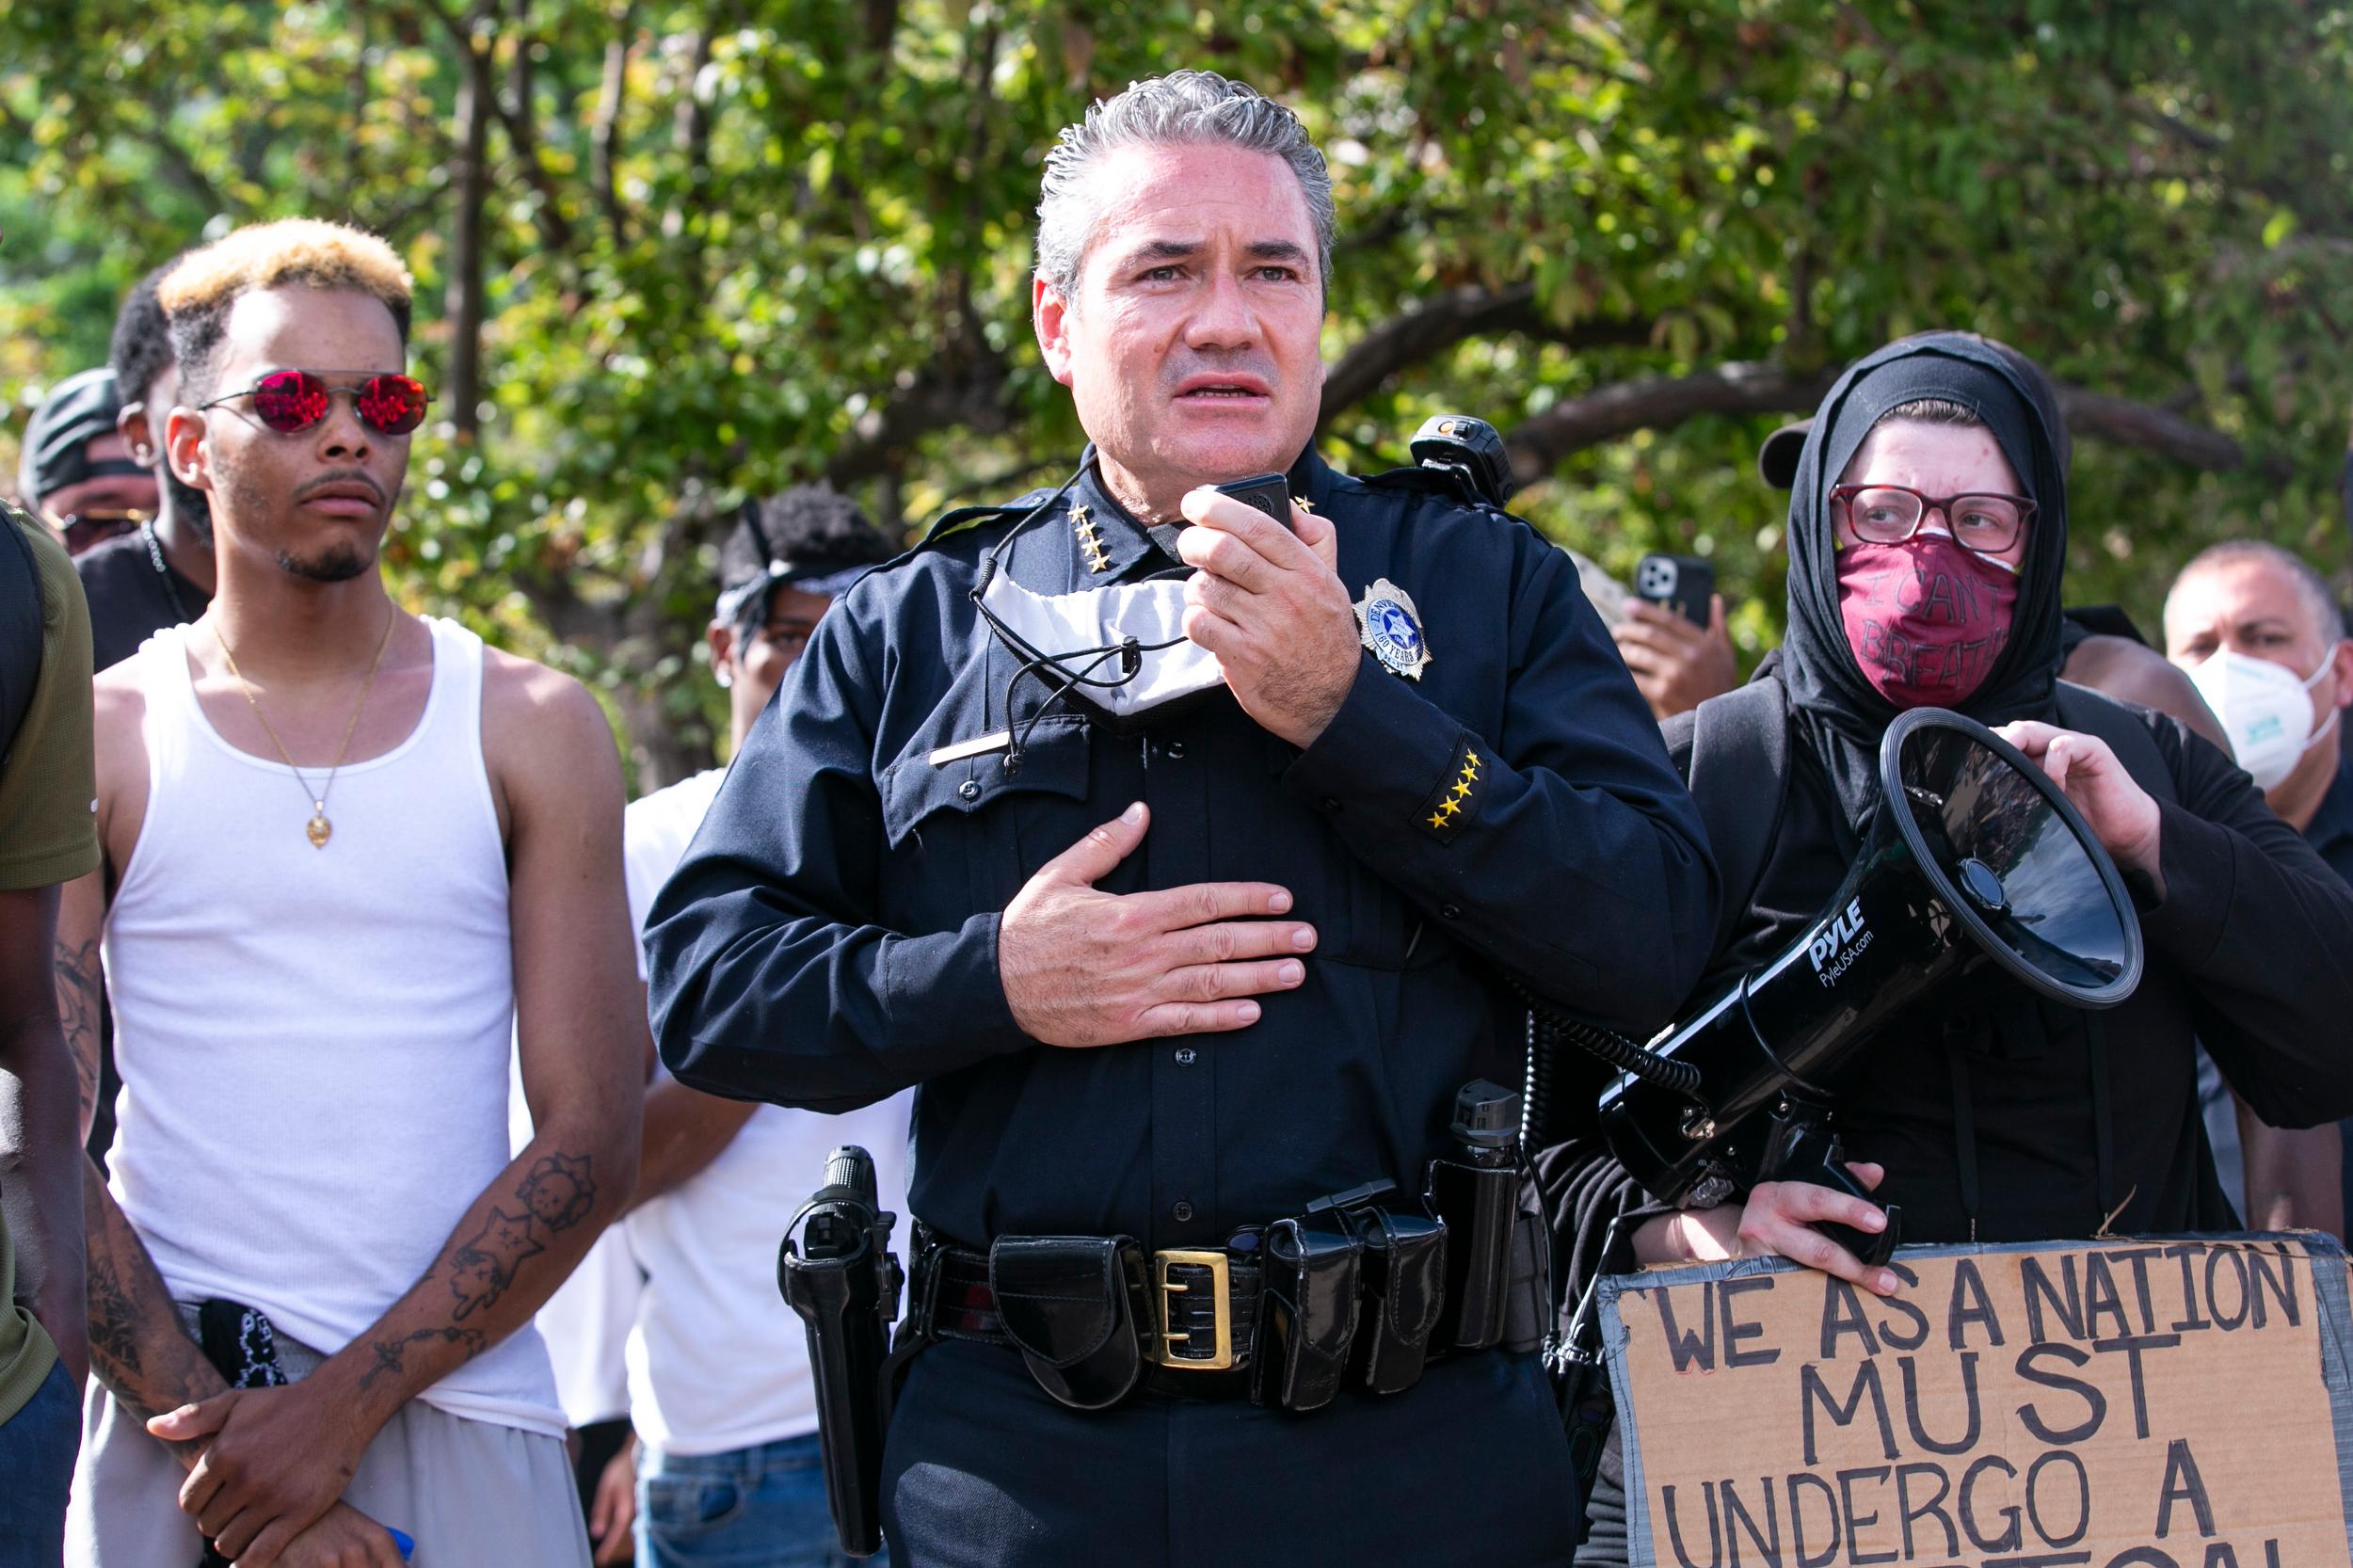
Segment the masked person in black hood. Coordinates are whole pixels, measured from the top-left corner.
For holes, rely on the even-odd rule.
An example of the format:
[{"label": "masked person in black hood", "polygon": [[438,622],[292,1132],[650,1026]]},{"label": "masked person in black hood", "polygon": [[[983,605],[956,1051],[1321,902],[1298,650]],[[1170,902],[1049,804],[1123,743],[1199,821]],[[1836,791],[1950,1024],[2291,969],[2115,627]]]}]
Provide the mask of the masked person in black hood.
[{"label": "masked person in black hood", "polygon": [[[2342,1020],[2353,1007],[2353,898],[2228,759],[2177,720],[2059,681],[2066,502],[2058,409],[2043,376],[2016,351],[1968,334],[1931,333],[1893,344],[1850,367],[1823,402],[1800,455],[1789,515],[1788,637],[1753,682],[1665,726],[1672,755],[1689,779],[1720,859],[1727,904],[1698,1000],[1786,946],[1819,917],[1853,862],[1877,805],[1874,762],[1886,727],[1907,708],[1943,706],[1993,727],[2058,781],[2123,874],[2137,904],[2149,956],[2137,992],[2105,1014],[2060,1008],[2002,977],[1930,995],[1891,1018],[1831,1085],[1849,1159],[1880,1201],[1901,1205],[1906,1241],[2011,1241],[2122,1232],[2235,1229],[2238,1222],[2216,1179],[2199,1112],[2192,1037],[2201,1038],[2234,1088],[2274,1125],[2307,1127],[2353,1106],[2353,1055],[2341,1048]],[[1885,1223],[1874,1205],[1816,1185],[1765,1182],[1715,1209],[1658,1213],[1627,1226],[1641,1262],[1778,1253],[1886,1294],[1899,1283],[1810,1228],[1825,1219],[1877,1232]],[[1572,1286],[1604,1266],[1594,1245],[1611,1217],[1641,1214],[1648,1200],[1592,1142],[1570,1142],[1544,1159],[1555,1210],[1571,1235]],[[1622,1483],[1614,1440],[1601,1461],[1583,1562],[1625,1561]]]}]

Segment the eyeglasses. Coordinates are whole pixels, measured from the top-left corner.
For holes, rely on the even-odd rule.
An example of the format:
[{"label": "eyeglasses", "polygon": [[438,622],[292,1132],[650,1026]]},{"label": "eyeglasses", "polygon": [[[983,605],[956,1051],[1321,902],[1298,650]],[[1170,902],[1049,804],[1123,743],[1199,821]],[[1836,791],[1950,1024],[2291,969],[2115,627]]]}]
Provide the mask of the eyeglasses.
[{"label": "eyeglasses", "polygon": [[1942,512],[1957,543],[1982,553],[1996,553],[2012,546],[2036,510],[2036,503],[2027,498],[1998,493],[1977,492],[1937,498],[1905,487],[1842,485],[1833,488],[1830,497],[1846,507],[1849,524],[1859,540],[1876,543],[1899,543],[1913,538],[1929,510]]},{"label": "eyeglasses", "polygon": [[255,416],[270,430],[294,435],[315,426],[328,416],[336,394],[350,396],[358,418],[370,428],[388,437],[408,434],[422,424],[430,397],[424,385],[411,376],[392,373],[368,376],[357,387],[332,388],[318,375],[306,371],[287,370],[269,374],[250,388],[225,394],[200,406],[200,412],[248,395],[253,397]]}]

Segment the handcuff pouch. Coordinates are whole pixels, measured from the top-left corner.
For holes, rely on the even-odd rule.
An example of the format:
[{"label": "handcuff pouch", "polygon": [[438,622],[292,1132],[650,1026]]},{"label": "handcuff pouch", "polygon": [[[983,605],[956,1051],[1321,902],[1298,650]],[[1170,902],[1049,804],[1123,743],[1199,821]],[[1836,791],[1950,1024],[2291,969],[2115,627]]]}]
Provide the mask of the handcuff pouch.
[{"label": "handcuff pouch", "polygon": [[1144,1255],[1133,1238],[1016,1237],[999,1237],[988,1252],[990,1286],[1001,1327],[1017,1347],[1032,1376],[1055,1400],[1078,1410],[1098,1410],[1116,1404],[1136,1386],[1144,1366],[1141,1324],[1151,1322]]}]

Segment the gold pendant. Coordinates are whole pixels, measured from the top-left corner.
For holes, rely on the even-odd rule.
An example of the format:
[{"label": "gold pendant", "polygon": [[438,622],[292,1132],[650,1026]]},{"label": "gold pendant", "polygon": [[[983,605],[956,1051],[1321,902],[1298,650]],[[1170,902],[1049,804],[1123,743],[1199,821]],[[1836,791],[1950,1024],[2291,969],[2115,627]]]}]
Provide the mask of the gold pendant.
[{"label": "gold pendant", "polygon": [[321,809],[307,823],[305,831],[310,841],[316,849],[324,849],[331,836],[332,826]]}]

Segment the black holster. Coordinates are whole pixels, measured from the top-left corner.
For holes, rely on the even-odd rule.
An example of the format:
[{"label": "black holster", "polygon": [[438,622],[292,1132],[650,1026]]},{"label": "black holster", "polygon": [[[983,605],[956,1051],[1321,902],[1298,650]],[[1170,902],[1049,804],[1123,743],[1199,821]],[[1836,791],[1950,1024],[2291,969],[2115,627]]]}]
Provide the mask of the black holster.
[{"label": "black holster", "polygon": [[[903,1272],[888,1247],[896,1215],[878,1209],[873,1164],[864,1150],[848,1145],[835,1150],[827,1163],[826,1183],[795,1216],[780,1247],[778,1285],[787,1302],[806,1322],[829,1503],[844,1553],[868,1558],[881,1548],[881,1468],[889,1401],[886,1375],[889,1324],[897,1314]],[[792,1232],[803,1232],[798,1249]]]}]

